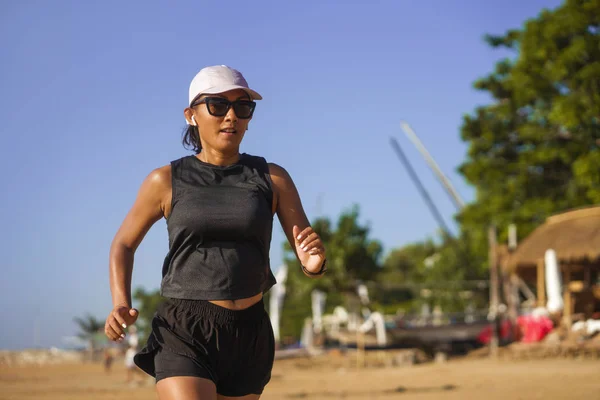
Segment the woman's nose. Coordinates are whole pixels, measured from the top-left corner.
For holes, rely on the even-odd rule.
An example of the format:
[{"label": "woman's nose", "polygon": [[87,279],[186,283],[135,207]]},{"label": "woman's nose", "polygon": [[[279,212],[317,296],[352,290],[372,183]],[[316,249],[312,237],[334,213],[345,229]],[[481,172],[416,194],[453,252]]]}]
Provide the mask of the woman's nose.
[{"label": "woman's nose", "polygon": [[237,116],[235,113],[233,106],[231,107],[230,107],[225,117],[225,120],[228,121],[233,121],[233,122],[237,121]]}]

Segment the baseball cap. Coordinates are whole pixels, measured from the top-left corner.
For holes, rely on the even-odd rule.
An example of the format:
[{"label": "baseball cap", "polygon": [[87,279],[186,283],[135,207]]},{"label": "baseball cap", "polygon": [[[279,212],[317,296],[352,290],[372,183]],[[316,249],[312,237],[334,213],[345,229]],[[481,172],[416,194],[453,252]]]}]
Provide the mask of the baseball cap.
[{"label": "baseball cap", "polygon": [[189,89],[189,106],[200,94],[217,94],[236,89],[241,89],[248,93],[254,100],[261,100],[262,96],[254,90],[250,89],[247,82],[241,73],[237,70],[225,65],[220,65],[216,66],[211,66],[201,69],[191,82]]}]

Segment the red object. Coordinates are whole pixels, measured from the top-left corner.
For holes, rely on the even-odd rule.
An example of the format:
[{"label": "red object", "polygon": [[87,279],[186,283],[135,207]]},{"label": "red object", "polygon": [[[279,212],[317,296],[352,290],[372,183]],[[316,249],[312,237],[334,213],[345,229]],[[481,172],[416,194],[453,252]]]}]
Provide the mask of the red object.
[{"label": "red object", "polygon": [[[533,343],[542,341],[553,328],[553,323],[547,316],[541,316],[525,315],[517,318],[517,325],[513,337],[525,343]],[[489,344],[491,340],[492,334],[491,326],[488,326],[482,330],[478,336],[478,341],[483,344]],[[511,337],[511,326],[509,321],[506,320],[501,323],[500,330],[500,339],[506,339]]]},{"label": "red object", "polygon": [[538,342],[545,338],[545,337],[553,328],[553,323],[547,316],[538,316],[526,315],[518,317],[517,322],[520,329],[522,338],[521,341],[525,343],[529,343]]},{"label": "red object", "polygon": [[[499,338],[500,340],[509,338],[511,335],[511,325],[509,320],[503,320],[500,325]],[[491,340],[492,336],[492,332],[491,325],[489,325],[480,332],[477,338],[478,341],[483,344],[489,344]]]}]

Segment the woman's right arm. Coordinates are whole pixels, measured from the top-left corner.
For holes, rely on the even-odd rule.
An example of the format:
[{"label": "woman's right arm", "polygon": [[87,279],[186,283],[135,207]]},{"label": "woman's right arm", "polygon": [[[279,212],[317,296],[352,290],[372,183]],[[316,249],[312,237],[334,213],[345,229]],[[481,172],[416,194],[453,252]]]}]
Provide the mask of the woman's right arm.
[{"label": "woman's right arm", "polygon": [[113,308],[105,323],[105,333],[110,340],[122,340],[125,333],[125,328],[135,322],[137,318],[137,310],[132,308],[131,295],[131,281],[135,251],[152,225],[161,218],[169,215],[171,202],[171,166],[167,165],[151,172],[143,182],[133,205],[121,225],[112,242],[109,257],[109,271]]}]

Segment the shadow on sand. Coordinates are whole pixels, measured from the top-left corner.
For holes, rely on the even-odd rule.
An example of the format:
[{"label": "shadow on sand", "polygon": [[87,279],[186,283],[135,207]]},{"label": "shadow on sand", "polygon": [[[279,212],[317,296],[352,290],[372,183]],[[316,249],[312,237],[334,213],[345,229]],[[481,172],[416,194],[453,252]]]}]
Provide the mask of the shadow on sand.
[{"label": "shadow on sand", "polygon": [[428,387],[408,387],[400,386],[394,389],[390,389],[379,391],[374,390],[366,391],[328,391],[308,393],[309,392],[300,392],[286,395],[287,398],[301,399],[308,398],[317,396],[321,397],[342,398],[354,397],[367,398],[384,395],[396,395],[400,393],[413,394],[421,393],[448,392],[456,390],[457,386],[449,384],[447,385]]}]

